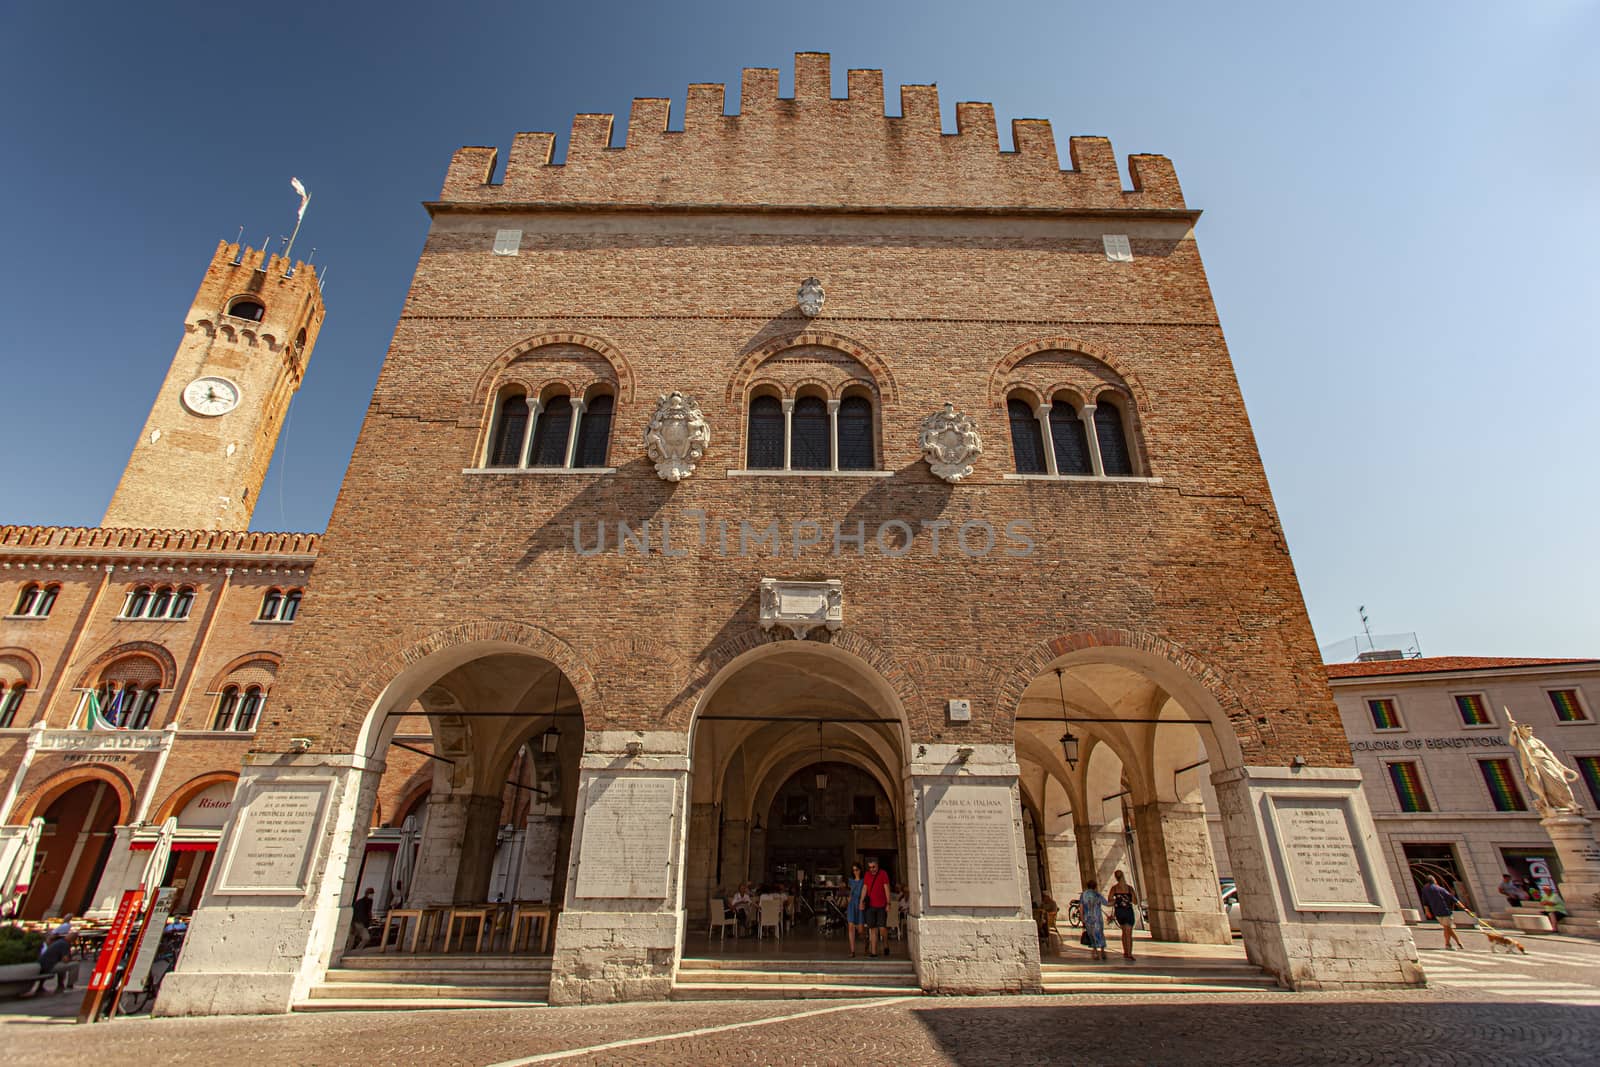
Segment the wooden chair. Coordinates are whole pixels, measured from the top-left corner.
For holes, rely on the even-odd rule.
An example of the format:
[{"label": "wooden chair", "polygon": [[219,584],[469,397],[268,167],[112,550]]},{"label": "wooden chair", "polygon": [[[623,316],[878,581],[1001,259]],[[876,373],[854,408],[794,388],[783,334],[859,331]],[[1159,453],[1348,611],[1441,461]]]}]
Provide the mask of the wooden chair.
[{"label": "wooden chair", "polygon": [[485,932],[492,930],[492,916],[496,909],[491,905],[474,905],[470,906],[458,906],[449,908],[443,951],[448,953],[459,929],[461,933],[457,942],[459,947],[464,944],[466,924],[473,921],[477,922],[474,952],[481,952]]},{"label": "wooden chair", "polygon": [[708,928],[708,942],[712,933],[718,933],[721,937],[721,943],[725,946],[727,931],[732,927],[736,941],[738,937],[737,917],[724,914],[727,910],[724,899],[712,895],[709,900],[709,910],[710,918]]},{"label": "wooden chair", "polygon": [[397,949],[401,948],[406,932],[410,934],[409,952],[415,953],[419,934],[425,924],[425,918],[430,909],[415,908],[413,909],[391,909],[386,915],[380,942],[380,952],[387,952],[391,930],[395,933],[394,943]]},{"label": "wooden chair", "polygon": [[1055,910],[1050,910],[1045,913],[1045,927],[1047,938],[1047,949],[1053,950],[1056,955],[1060,955],[1062,943],[1062,936],[1058,928],[1057,923],[1059,912]]},{"label": "wooden chair", "polygon": [[538,937],[541,951],[547,951],[554,920],[554,907],[549,904],[534,902],[517,902],[514,907],[511,923],[511,934],[507,951],[514,952],[531,950],[534,938]]}]

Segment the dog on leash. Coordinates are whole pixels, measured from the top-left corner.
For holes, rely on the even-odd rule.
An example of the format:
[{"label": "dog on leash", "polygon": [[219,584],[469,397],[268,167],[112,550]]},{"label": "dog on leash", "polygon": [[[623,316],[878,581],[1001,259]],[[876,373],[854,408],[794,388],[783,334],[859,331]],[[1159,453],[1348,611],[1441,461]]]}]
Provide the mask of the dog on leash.
[{"label": "dog on leash", "polygon": [[1499,931],[1479,930],[1488,938],[1491,953],[1503,946],[1508,954],[1514,951],[1527,955],[1526,950],[1521,942]]}]

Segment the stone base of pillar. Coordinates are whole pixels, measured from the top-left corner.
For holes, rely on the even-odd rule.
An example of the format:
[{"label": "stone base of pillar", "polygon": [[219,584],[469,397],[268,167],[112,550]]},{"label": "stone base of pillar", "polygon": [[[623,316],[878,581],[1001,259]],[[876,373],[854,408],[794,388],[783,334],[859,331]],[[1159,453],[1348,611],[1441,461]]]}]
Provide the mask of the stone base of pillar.
[{"label": "stone base of pillar", "polygon": [[667,999],[671,990],[680,925],[676,914],[605,911],[565,911],[560,915],[553,958],[549,1003],[553,1005],[578,1005]]},{"label": "stone base of pillar", "polygon": [[1600,931],[1600,846],[1590,819],[1581,813],[1562,813],[1544,816],[1540,821],[1551,840],[1560,863],[1561,875],[1558,888],[1571,918],[1561,922],[1561,932],[1584,932],[1591,935]]},{"label": "stone base of pillar", "polygon": [[922,988],[927,992],[945,994],[1028,993],[1041,991],[1038,930],[1032,921],[1012,918],[988,918],[941,916],[910,919],[911,949]]},{"label": "stone base of pillar", "polygon": [[1156,940],[1174,942],[1223,945],[1231,944],[1233,939],[1231,928],[1225,914],[1168,909],[1151,906],[1149,912],[1149,924],[1152,935]]},{"label": "stone base of pillar", "polygon": [[[322,979],[334,952],[348,933],[350,912],[346,884],[359,862],[356,851],[371,813],[382,768],[352,756],[292,756],[257,754],[248,756],[235,799],[235,816],[218,853],[216,867],[190,926],[179,967],[165,977],[153,1013],[162,1016],[286,1013]],[[248,856],[230,857],[236,847],[267,851],[262,842],[270,831],[274,855],[265,860]]]},{"label": "stone base of pillar", "polygon": [[1421,985],[1425,981],[1410,930],[1403,924],[1357,771],[1350,768],[1251,767],[1224,770],[1213,776],[1242,909],[1242,925],[1247,956],[1289,988],[1299,990],[1353,990]]}]

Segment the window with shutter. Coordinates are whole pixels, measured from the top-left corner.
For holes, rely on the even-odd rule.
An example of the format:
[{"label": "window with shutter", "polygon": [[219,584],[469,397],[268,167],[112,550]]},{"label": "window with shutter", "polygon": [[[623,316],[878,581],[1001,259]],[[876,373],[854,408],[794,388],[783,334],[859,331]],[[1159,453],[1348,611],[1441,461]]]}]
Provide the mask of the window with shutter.
[{"label": "window with shutter", "polygon": [[1115,406],[1107,402],[1102,402],[1096,406],[1094,418],[1097,438],[1101,455],[1103,472],[1107,476],[1130,476],[1134,473],[1130,451],[1123,424],[1121,413]]},{"label": "window with shutter", "polygon": [[1049,414],[1052,442],[1058,475],[1092,475],[1092,467],[1086,429],[1076,409],[1067,401],[1059,399],[1052,404]]},{"label": "window with shutter", "polygon": [[564,395],[556,395],[548,400],[536,423],[534,437],[530,451],[530,467],[564,467],[573,413],[570,399]]},{"label": "window with shutter", "polygon": [[1042,431],[1032,405],[1022,398],[1014,397],[1009,400],[1007,405],[1016,471],[1025,474],[1045,473],[1047,469],[1045,460]]},{"label": "window with shutter", "polygon": [[832,465],[830,421],[825,401],[815,396],[798,399],[793,409],[791,425],[791,468],[797,470],[829,470]]},{"label": "window with shutter", "polygon": [[604,393],[591,398],[581,416],[574,465],[581,468],[601,468],[606,466],[607,453],[614,403],[612,396]]},{"label": "window with shutter", "polygon": [[747,469],[782,469],[784,457],[784,417],[780,401],[773,396],[760,396],[751,401],[747,437]]},{"label": "window with shutter", "polygon": [[529,416],[529,405],[526,395],[516,394],[505,398],[501,404],[492,437],[488,462],[489,467],[517,467],[521,461],[521,452]]},{"label": "window with shutter", "polygon": [[852,396],[841,401],[837,417],[839,466],[841,470],[875,470],[872,411],[871,403],[866,397]]}]

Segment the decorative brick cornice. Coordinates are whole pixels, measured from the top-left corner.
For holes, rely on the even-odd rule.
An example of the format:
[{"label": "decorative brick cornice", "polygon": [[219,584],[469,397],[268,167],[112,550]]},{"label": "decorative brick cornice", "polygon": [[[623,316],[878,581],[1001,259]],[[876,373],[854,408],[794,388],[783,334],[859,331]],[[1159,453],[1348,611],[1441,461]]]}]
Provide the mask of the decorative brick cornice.
[{"label": "decorative brick cornice", "polygon": [[73,527],[0,525],[0,564],[15,562],[26,563],[83,564],[247,565],[310,567],[318,555],[320,534],[240,531],[170,530],[107,527]]}]

